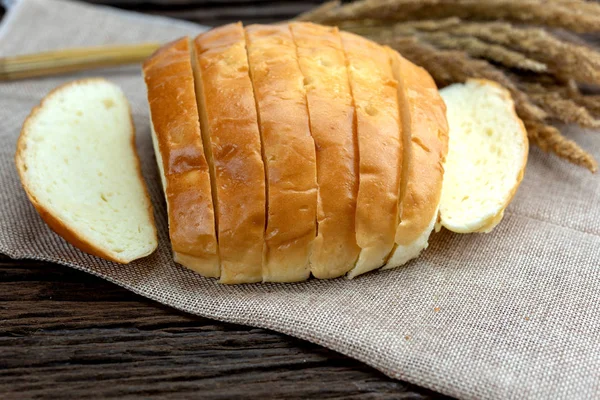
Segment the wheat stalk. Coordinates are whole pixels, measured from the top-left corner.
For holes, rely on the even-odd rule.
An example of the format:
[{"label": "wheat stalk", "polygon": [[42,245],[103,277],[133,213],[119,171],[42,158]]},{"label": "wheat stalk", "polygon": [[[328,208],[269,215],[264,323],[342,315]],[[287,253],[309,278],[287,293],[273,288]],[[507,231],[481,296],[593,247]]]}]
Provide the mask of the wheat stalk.
[{"label": "wheat stalk", "polygon": [[[483,1],[463,0],[360,0],[321,14],[315,21],[331,23],[364,19],[375,19],[401,21],[425,19],[438,19],[450,17],[457,17],[476,20],[503,20],[530,23],[567,29],[579,33],[600,31],[600,5],[579,0],[572,0],[569,5],[559,1],[529,0],[487,0]],[[586,12],[578,12],[578,5],[586,7]]]},{"label": "wheat stalk", "polygon": [[479,58],[483,58],[508,67],[540,73],[548,71],[546,64],[531,59],[520,53],[499,45],[487,43],[475,37],[470,37],[454,36],[445,32],[416,32],[417,36],[421,39],[441,49],[454,50],[462,50],[472,57]]},{"label": "wheat stalk", "polygon": [[458,36],[476,38],[495,44],[504,46],[522,53],[549,66],[558,76],[569,76],[580,82],[600,84],[600,53],[589,47],[562,40],[539,28],[529,28],[515,27],[508,23],[492,22],[461,22],[455,18],[437,24],[433,21],[424,21],[425,23],[411,23],[399,25],[397,29],[410,29],[432,31],[442,31]]},{"label": "wheat stalk", "polygon": [[588,109],[577,102],[574,97],[584,95],[574,93],[572,89],[558,90],[553,90],[549,87],[536,82],[520,82],[518,86],[528,95],[530,99],[543,109],[553,118],[565,123],[574,123],[586,128],[596,129],[600,129],[600,120],[594,118]]},{"label": "wheat stalk", "polygon": [[597,161],[589,154],[582,149],[578,144],[571,140],[567,139],[561,134],[559,130],[554,127],[541,122],[524,119],[523,121],[527,130],[530,141],[538,146],[545,151],[550,151],[556,154],[572,163],[586,168],[593,173],[597,171],[598,167]]}]

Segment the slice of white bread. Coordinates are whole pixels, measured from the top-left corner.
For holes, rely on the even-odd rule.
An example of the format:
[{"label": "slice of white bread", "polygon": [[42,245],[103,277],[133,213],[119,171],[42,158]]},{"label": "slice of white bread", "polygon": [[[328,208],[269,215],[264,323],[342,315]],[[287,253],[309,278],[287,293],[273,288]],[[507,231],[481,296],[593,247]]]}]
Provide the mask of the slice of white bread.
[{"label": "slice of white bread", "polygon": [[395,76],[399,83],[398,94],[402,108],[403,138],[405,144],[404,162],[400,195],[400,223],[396,231],[395,248],[384,269],[395,268],[418,256],[428,245],[428,240],[437,219],[444,175],[444,163],[448,147],[448,126],[445,114],[446,109],[433,80],[427,71],[413,64],[388,47]]},{"label": "slice of white bread", "polygon": [[252,25],[245,28],[248,57],[257,106],[267,180],[268,207],[265,239],[266,247],[266,258],[263,267],[263,281],[268,282],[290,282],[306,280],[310,274],[309,260],[311,247],[316,235],[317,181],[315,146],[310,130],[303,76],[298,65],[296,48],[288,25]]},{"label": "slice of white bread", "polygon": [[175,261],[207,277],[220,277],[220,267],[209,168],[205,156],[201,136],[194,84],[189,39],[182,38],[164,46],[151,56],[143,65],[143,72],[147,87],[151,121],[151,127],[156,156],[163,183],[167,206],[170,238]]},{"label": "slice of white bread", "polygon": [[358,187],[358,157],[354,134],[354,108],[341,40],[337,28],[305,23],[291,23],[290,27],[297,49],[300,68],[304,76],[311,130],[316,146],[318,187],[318,205],[317,209],[318,233],[314,243],[310,260],[312,274],[316,277],[322,279],[342,276],[353,268],[360,250],[357,244],[355,230],[356,199]]},{"label": "slice of white bread", "polygon": [[356,238],[361,251],[355,266],[348,274],[349,279],[382,266],[392,250],[398,221],[398,207],[399,189],[402,161],[402,147],[397,90],[397,82],[394,78],[388,54],[385,49],[377,44],[359,36],[341,31],[342,41],[346,56],[351,88],[356,112],[356,124],[359,155],[359,183],[356,214]]},{"label": "slice of white bread", "polygon": [[501,220],[505,209],[514,195],[523,177],[528,154],[528,144],[527,133],[521,120],[516,115],[513,102],[509,92],[496,83],[485,80],[470,80],[463,84],[454,84],[439,91],[447,105],[447,115],[451,133],[440,207],[441,225],[452,231],[460,233],[481,232],[490,232]]},{"label": "slice of white bread", "polygon": [[142,175],[135,147],[135,132],[127,99],[117,86],[103,79],[87,79],[69,83],[59,87],[47,95],[25,121],[18,142],[15,160],[22,184],[30,200],[49,227],[75,246],[87,253],[120,263],[127,263],[152,253],[158,247],[152,207]]},{"label": "slice of white bread", "polygon": [[194,41],[193,67],[205,149],[213,166],[211,178],[216,192],[215,208],[217,216],[218,238],[221,261],[221,273],[220,282],[228,284],[262,282],[262,269],[266,206],[265,175],[256,107],[245,45],[245,34],[241,23],[222,26],[199,35]]}]

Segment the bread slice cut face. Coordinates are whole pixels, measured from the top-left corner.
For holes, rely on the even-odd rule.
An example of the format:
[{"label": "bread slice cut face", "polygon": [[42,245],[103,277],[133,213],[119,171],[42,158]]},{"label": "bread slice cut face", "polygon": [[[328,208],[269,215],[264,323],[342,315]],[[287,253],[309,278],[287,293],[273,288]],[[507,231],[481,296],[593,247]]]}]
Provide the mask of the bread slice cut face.
[{"label": "bread slice cut face", "polygon": [[254,94],[249,72],[244,30],[241,23],[222,26],[199,35],[194,41],[193,63],[195,75],[196,90],[205,149],[212,169],[211,177],[214,191],[221,267],[220,282],[230,284],[259,282],[263,279],[262,270],[266,209],[265,173],[261,150],[261,142]]},{"label": "bread slice cut face", "polygon": [[147,88],[153,140],[157,161],[162,178],[168,212],[169,234],[175,261],[207,277],[220,277],[220,267],[210,175],[201,136],[191,60],[189,38],[183,38],[164,46],[146,61],[142,67]]},{"label": "bread slice cut face", "polygon": [[312,274],[316,277],[322,279],[342,276],[354,267],[360,250],[357,244],[355,230],[356,199],[358,188],[358,147],[355,141],[354,118],[354,108],[341,38],[337,28],[305,23],[291,23],[290,28],[297,48],[299,65],[304,78],[312,137],[314,138],[316,149],[318,188],[318,204],[317,211],[318,233],[313,246],[310,261]]},{"label": "bread slice cut face", "polygon": [[428,240],[437,219],[444,175],[444,166],[448,145],[448,126],[445,114],[446,109],[433,80],[427,71],[413,64],[389,48],[387,50],[391,57],[394,74],[399,83],[398,95],[401,106],[404,148],[404,161],[400,192],[400,222],[396,231],[394,251],[383,269],[395,268],[418,256],[428,246]]},{"label": "bread slice cut face", "polygon": [[346,55],[350,84],[356,112],[356,129],[359,158],[359,183],[355,218],[357,243],[361,249],[359,257],[354,268],[348,274],[349,278],[383,266],[393,247],[396,229],[398,222],[398,207],[399,189],[402,161],[402,151],[401,130],[397,92],[397,82],[394,78],[388,54],[383,47],[359,36],[341,31],[343,47]]},{"label": "bread slice cut face", "polygon": [[288,25],[251,25],[245,28],[248,58],[255,96],[262,141],[264,161],[267,178],[267,223],[265,237],[266,253],[263,265],[263,282],[288,282],[306,280],[310,274],[309,258],[312,245],[316,235],[317,177],[315,143],[311,135],[303,76],[298,63],[296,47]]},{"label": "bread slice cut face", "polygon": [[515,113],[514,104],[508,91],[494,82],[483,80],[470,80],[463,84],[454,84],[439,91],[447,106],[447,114],[451,134],[440,208],[441,225],[456,233],[489,232],[501,221],[505,209],[515,193],[523,177],[528,153],[528,141],[526,131],[522,122]]},{"label": "bread slice cut face", "polygon": [[135,132],[127,99],[117,86],[103,79],[87,79],[66,84],[49,93],[26,119],[19,137],[15,159],[18,172],[25,190],[30,200],[49,227],[75,246],[87,253],[118,263],[127,263],[152,253],[158,247],[152,207],[141,173],[139,161],[135,147]]}]

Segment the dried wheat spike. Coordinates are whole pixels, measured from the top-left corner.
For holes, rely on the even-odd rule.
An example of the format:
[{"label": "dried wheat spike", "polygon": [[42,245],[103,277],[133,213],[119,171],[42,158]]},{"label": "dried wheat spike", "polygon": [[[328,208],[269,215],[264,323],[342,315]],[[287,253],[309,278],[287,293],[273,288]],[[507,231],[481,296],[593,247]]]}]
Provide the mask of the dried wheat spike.
[{"label": "dried wheat spike", "polygon": [[566,123],[574,123],[580,125],[581,127],[593,129],[600,129],[600,121],[594,118],[585,107],[581,106],[572,100],[563,98],[559,93],[547,92],[545,93],[528,93],[529,97],[539,106],[543,109],[553,118]]},{"label": "dried wheat spike", "polygon": [[591,95],[575,94],[571,94],[571,98],[578,104],[586,108],[590,114],[594,115],[595,117],[600,118],[600,95]]},{"label": "dried wheat spike", "polygon": [[334,10],[341,6],[341,0],[332,0],[324,3],[308,11],[300,14],[293,19],[296,21],[316,21],[329,13],[334,12]]},{"label": "dried wheat spike", "polygon": [[535,72],[542,73],[547,71],[547,66],[540,62],[531,59],[520,53],[499,45],[487,43],[474,37],[461,37],[454,36],[445,32],[421,32],[416,35],[427,42],[439,48],[451,50],[462,50],[472,57],[485,59],[505,66],[509,68],[513,68]]},{"label": "dried wheat spike", "polygon": [[[351,20],[368,19],[394,20],[399,21],[426,19],[438,19],[450,17],[457,17],[476,20],[503,20],[529,23],[568,29],[580,33],[600,31],[600,5],[586,2],[582,0],[573,0],[568,6],[560,2],[540,0],[483,0],[479,1],[467,0],[360,0],[338,8],[320,16],[318,21],[328,23]],[[579,12],[578,8],[584,4],[587,12]]]},{"label": "dried wheat spike", "polygon": [[522,81],[517,84],[535,103],[547,112],[550,117],[566,123],[574,123],[586,128],[596,129],[600,129],[600,120],[595,119],[586,108],[573,99],[577,94],[571,89],[567,88],[563,90],[539,83],[535,82]]},{"label": "dried wheat spike", "polygon": [[580,89],[575,81],[571,79],[564,81],[560,81],[548,74],[540,74],[522,73],[518,74],[509,74],[510,79],[527,92],[535,90],[537,92],[550,92],[559,94],[562,99],[568,99],[574,102],[578,105],[585,108],[589,114],[600,119],[600,95],[585,94],[581,93]]},{"label": "dried wheat spike", "polygon": [[587,13],[596,16],[600,16],[600,8],[597,3],[592,0],[591,2],[586,0],[583,1],[579,0],[551,0],[555,3],[558,3],[564,7],[571,9],[575,8],[581,13]]},{"label": "dried wheat spike", "polygon": [[577,143],[564,137],[557,128],[545,124],[541,122],[524,119],[524,123],[527,130],[530,141],[538,145],[543,150],[553,152],[558,156],[572,163],[586,168],[594,174],[598,168],[598,164],[594,157],[581,148]]},{"label": "dried wheat spike", "polygon": [[395,24],[393,28],[395,30],[399,30],[406,29],[422,31],[442,31],[465,23],[466,22],[457,17],[449,17],[449,18],[433,20],[431,19],[408,21],[403,22]]},{"label": "dried wheat spike", "polygon": [[600,53],[587,46],[561,40],[543,29],[516,27],[508,23],[494,22],[460,22],[456,18],[439,21],[421,21],[398,24],[394,27],[394,31],[405,31],[409,29],[433,32],[443,31],[453,35],[465,37],[473,37],[518,51],[536,60],[548,65],[557,76],[572,77],[579,82],[596,84],[600,83]]}]

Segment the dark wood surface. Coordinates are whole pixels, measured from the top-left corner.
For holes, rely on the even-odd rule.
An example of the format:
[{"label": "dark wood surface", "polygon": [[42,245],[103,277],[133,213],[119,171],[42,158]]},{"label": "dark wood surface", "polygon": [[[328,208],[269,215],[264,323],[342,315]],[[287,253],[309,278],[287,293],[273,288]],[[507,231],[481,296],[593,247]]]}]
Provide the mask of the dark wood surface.
[{"label": "dark wood surface", "polygon": [[[181,313],[136,295],[93,276],[54,264],[13,260],[0,255],[0,399],[39,398],[105,398],[146,397],[258,398],[431,399],[446,398],[437,393],[389,378],[364,364],[313,344],[269,331],[218,322]],[[151,1],[123,0],[102,1],[91,0],[96,3],[106,3],[137,11],[170,15],[210,25],[239,20],[247,22],[267,22],[288,18],[313,6],[316,2],[284,2],[233,0],[210,1],[158,0]]]},{"label": "dark wood surface", "polygon": [[282,1],[264,0],[154,0],[147,1],[139,0],[86,0],[91,3],[110,5],[130,10],[151,14],[158,14],[200,23],[210,26],[214,26],[241,20],[245,23],[266,23],[288,19],[300,13],[309,10],[322,2],[318,0],[295,1],[291,0]]},{"label": "dark wood surface", "polygon": [[222,323],[181,313],[148,300],[95,277],[66,267],[31,261],[16,261],[0,256],[0,398],[110,398],[159,396],[164,397],[189,397],[199,395],[203,398],[302,398],[429,399],[442,397],[430,391],[390,379],[366,365],[313,344],[261,329]]}]

